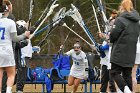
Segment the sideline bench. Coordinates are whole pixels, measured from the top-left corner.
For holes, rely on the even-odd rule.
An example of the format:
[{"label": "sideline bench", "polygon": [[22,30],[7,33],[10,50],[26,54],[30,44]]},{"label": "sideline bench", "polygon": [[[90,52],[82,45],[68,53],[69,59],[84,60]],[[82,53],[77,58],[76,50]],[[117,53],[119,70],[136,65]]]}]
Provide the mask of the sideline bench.
[{"label": "sideline bench", "polygon": [[[61,76],[65,78],[61,80],[55,80],[51,83],[56,84],[64,84],[64,93],[66,93],[66,84],[68,84],[68,82],[65,77],[69,75],[70,71],[71,70],[60,70],[60,74],[63,75]],[[45,93],[45,81],[26,81],[26,84],[42,84],[42,93]],[[84,93],[87,93],[87,81],[83,80],[82,80],[80,84],[84,84]]]}]

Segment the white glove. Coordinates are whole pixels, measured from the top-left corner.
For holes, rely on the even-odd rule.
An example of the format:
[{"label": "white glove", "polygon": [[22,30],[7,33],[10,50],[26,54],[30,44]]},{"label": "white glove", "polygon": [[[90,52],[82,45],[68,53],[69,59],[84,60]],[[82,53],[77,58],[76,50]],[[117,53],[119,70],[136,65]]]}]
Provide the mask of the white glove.
[{"label": "white glove", "polygon": [[32,48],[33,52],[41,53],[40,52],[40,47],[38,46],[33,46]]}]

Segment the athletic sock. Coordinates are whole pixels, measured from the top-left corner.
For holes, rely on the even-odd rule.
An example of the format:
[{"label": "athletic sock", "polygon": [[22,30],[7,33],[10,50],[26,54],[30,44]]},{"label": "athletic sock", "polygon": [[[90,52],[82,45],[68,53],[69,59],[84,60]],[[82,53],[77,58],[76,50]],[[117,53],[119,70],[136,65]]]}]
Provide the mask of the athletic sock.
[{"label": "athletic sock", "polygon": [[12,93],[12,87],[7,87],[6,89],[6,93]]}]

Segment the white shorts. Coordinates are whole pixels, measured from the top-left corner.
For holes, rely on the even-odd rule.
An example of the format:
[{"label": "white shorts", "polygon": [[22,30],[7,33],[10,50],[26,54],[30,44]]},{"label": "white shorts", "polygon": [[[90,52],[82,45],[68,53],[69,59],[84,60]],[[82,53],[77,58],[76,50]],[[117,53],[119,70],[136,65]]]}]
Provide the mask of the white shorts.
[{"label": "white shorts", "polygon": [[8,56],[0,55],[0,67],[4,67],[15,66],[15,61],[13,57],[12,56]]},{"label": "white shorts", "polygon": [[140,53],[136,53],[135,64],[140,64]]},{"label": "white shorts", "polygon": [[0,52],[1,50],[0,55],[0,67],[4,67],[15,66],[15,61],[13,51],[14,50],[10,47],[5,47],[1,48],[0,46]]}]

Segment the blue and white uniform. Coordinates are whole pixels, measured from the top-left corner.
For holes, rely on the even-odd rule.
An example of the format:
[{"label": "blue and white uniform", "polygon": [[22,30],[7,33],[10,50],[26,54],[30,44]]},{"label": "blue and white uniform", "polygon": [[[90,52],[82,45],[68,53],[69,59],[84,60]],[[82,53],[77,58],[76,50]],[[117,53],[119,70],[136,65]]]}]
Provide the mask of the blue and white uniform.
[{"label": "blue and white uniform", "polygon": [[84,78],[88,76],[88,74],[86,70],[85,72],[85,68],[88,68],[88,61],[86,55],[83,51],[80,50],[80,54],[77,55],[75,51],[74,50],[74,49],[69,50],[71,51],[66,52],[66,54],[72,57],[73,63],[73,64],[70,71],[70,75],[77,78],[82,79],[86,79]]},{"label": "blue and white uniform", "polygon": [[16,27],[16,25],[14,21],[10,19],[6,18],[0,18],[0,67],[2,67],[15,66],[15,62],[14,57],[12,45],[12,39],[10,35],[12,33],[17,32]]},{"label": "blue and white uniform", "polygon": [[[106,55],[106,57],[102,58],[101,56],[100,64],[102,65],[106,65],[108,69],[111,69],[110,56],[111,47],[109,47],[109,49],[104,50],[104,51]],[[107,41],[103,41],[102,46],[103,46],[107,45]]]}]

